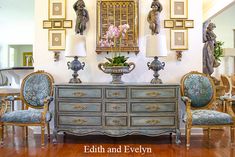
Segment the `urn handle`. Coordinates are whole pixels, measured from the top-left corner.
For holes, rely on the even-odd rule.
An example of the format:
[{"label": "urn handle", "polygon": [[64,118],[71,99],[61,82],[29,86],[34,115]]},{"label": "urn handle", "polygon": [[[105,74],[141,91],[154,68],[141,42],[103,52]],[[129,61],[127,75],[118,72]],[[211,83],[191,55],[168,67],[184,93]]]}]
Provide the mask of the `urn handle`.
[{"label": "urn handle", "polygon": [[105,71],[105,67],[104,69],[105,64],[103,63],[99,63],[98,66],[99,69],[105,73],[108,73]]},{"label": "urn handle", "polygon": [[[129,73],[135,69],[135,63],[131,62],[130,61],[129,66],[130,66]],[[131,66],[132,66],[132,67],[131,68]]]}]

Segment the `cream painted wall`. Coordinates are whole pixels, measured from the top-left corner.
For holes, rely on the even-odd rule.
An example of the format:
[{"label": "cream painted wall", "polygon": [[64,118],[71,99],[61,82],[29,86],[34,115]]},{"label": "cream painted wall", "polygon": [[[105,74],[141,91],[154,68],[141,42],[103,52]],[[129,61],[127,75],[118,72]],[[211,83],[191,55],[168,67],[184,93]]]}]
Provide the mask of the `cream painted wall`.
[{"label": "cream painted wall", "polygon": [[22,0],[18,1],[14,0],[8,0],[6,1],[0,1],[0,54],[0,69],[8,67],[8,45],[22,45],[33,44],[34,38],[34,0]]},{"label": "cream painted wall", "polygon": [[[192,70],[202,71],[202,67],[202,16],[202,0],[189,0],[189,19],[195,20],[195,28],[189,30],[189,50],[183,52],[183,57],[181,62],[176,60],[176,56],[174,51],[170,51],[170,30],[166,30],[168,45],[168,56],[165,58],[161,58],[161,61],[167,62],[164,70],[160,72],[160,76],[165,83],[179,83],[182,76],[186,73]],[[37,0],[35,3],[35,16],[36,20],[35,29],[34,53],[34,65],[36,70],[43,69],[53,75],[56,83],[67,82],[71,77],[72,71],[67,69],[67,65],[66,64],[69,59],[65,58],[63,51],[58,62],[53,62],[53,52],[48,51],[48,31],[42,28],[42,21],[48,19],[48,4],[47,0]],[[96,45],[96,0],[88,0],[90,1],[85,1],[90,17],[89,25],[85,34],[87,45],[87,57],[80,59],[86,63],[85,69],[79,72],[81,80],[85,82],[108,82],[111,80],[111,76],[104,73],[97,68],[97,66],[100,62],[104,62],[106,56],[111,56],[105,53],[98,56],[95,51]],[[152,58],[145,58],[146,38],[145,40],[146,35],[150,34],[146,18],[152,1],[139,0],[139,42],[140,52],[137,56],[133,54],[127,55],[131,58],[128,60],[134,62],[137,66],[135,70],[130,73],[123,76],[123,80],[126,82],[149,82],[153,76],[153,72],[148,70],[146,65],[148,61],[152,61]],[[163,32],[163,19],[169,19],[170,6],[170,2],[161,0],[164,9],[161,14],[162,30]],[[67,19],[73,19],[75,24],[76,16],[72,6],[76,0],[67,0]],[[67,29],[67,35],[74,33],[74,26],[73,29]]]}]

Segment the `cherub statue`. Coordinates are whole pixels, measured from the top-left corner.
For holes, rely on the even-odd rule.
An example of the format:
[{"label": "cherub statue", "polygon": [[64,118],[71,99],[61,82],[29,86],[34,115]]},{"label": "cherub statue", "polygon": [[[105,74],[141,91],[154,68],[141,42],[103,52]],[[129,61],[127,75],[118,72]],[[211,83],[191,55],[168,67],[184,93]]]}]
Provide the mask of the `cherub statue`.
[{"label": "cherub statue", "polygon": [[89,17],[88,12],[85,8],[85,4],[83,0],[77,0],[73,6],[74,9],[76,13],[77,17],[75,29],[75,31],[77,34],[81,33],[79,34],[83,35],[83,33],[86,28],[86,24],[89,20]]},{"label": "cherub statue", "polygon": [[152,35],[159,34],[160,30],[160,12],[161,12],[163,8],[160,2],[158,1],[160,0],[153,0],[152,4],[151,5],[152,10],[150,11],[148,15],[147,20],[149,23],[150,24],[149,27],[151,29],[152,33]]},{"label": "cherub statue", "polygon": [[204,43],[203,52],[203,73],[211,75],[214,71],[213,67],[214,68],[217,67],[221,64],[215,59],[214,54],[216,43],[216,36],[214,32],[213,31],[216,27],[214,23],[210,23],[207,28],[204,35],[203,40],[205,44]]}]

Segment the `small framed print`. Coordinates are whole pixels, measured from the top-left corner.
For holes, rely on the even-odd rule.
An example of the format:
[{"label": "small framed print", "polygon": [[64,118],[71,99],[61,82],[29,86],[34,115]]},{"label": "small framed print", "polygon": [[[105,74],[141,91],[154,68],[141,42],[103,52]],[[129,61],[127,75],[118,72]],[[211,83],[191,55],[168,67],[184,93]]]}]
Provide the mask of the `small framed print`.
[{"label": "small framed print", "polygon": [[184,25],[184,21],[182,20],[175,20],[175,27],[183,27]]},{"label": "small framed print", "polygon": [[185,20],[184,23],[184,27],[187,28],[194,28],[194,20]]},{"label": "small framed print", "polygon": [[171,0],[171,18],[181,18],[185,19],[188,18],[188,0]]},{"label": "small framed print", "polygon": [[49,0],[49,19],[65,19],[66,15],[66,10],[65,12],[66,4],[66,0]]},{"label": "small framed print", "polygon": [[164,28],[174,28],[174,21],[172,20],[164,20]]},{"label": "small framed print", "polygon": [[172,29],[171,32],[171,50],[187,50],[188,48],[188,30],[186,29],[181,30],[177,29]]},{"label": "small framed print", "polygon": [[49,33],[48,38],[49,36],[48,43],[49,43],[48,48],[50,50],[65,50],[65,41],[66,31],[65,29],[61,29],[55,30],[57,29],[51,29],[53,30],[49,30]]},{"label": "small framed print", "polygon": [[50,21],[44,20],[43,23],[43,29],[47,29],[52,28],[52,22]]},{"label": "small framed print", "polygon": [[53,28],[62,28],[62,21],[53,21]]},{"label": "small framed print", "polygon": [[72,28],[72,20],[64,20],[63,23],[63,27],[66,28]]}]

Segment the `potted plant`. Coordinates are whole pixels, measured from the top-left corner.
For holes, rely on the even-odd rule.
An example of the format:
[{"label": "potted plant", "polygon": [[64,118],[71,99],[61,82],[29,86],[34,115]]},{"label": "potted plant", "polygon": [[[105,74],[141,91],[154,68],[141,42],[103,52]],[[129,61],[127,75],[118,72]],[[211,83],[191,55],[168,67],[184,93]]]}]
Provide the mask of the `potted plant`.
[{"label": "potted plant", "polygon": [[111,83],[116,84],[120,84],[125,83],[121,80],[121,76],[124,74],[130,73],[135,67],[135,64],[132,62],[128,63],[126,62],[128,58],[129,57],[121,56],[116,56],[113,58],[105,58],[109,61],[108,62],[102,63],[101,62],[98,66],[100,70],[101,70],[105,73],[110,74],[112,75],[112,79]]},{"label": "potted plant", "polygon": [[215,59],[218,64],[217,68],[219,66],[221,61],[221,57],[223,57],[223,51],[222,47],[224,43],[225,42],[219,41],[217,41],[214,49],[214,55]]}]

